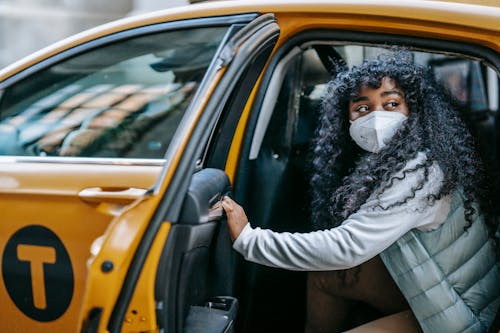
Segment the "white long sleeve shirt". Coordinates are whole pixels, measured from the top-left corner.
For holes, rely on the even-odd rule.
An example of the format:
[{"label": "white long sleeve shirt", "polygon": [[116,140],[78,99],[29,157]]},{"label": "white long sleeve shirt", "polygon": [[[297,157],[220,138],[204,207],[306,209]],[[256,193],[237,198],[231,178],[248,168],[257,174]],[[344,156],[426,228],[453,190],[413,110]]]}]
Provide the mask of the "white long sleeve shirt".
[{"label": "white long sleeve shirt", "polygon": [[[439,191],[444,174],[435,162],[430,169],[428,182],[405,204],[384,210],[380,208],[372,208],[379,204],[383,207],[407,197],[425,175],[423,170],[406,174],[405,178],[394,181],[393,186],[383,191],[377,199],[374,193],[359,210],[351,215],[339,226],[331,229],[304,233],[274,232],[267,229],[253,228],[248,223],[233,244],[233,248],[244,256],[247,260],[268,266],[300,271],[321,271],[345,269],[356,266],[372,258],[384,250],[411,229],[432,230],[438,227],[446,218],[450,209],[450,196],[445,197],[437,201],[433,205],[429,205],[426,199],[427,195]],[[403,170],[395,175],[402,178],[404,172],[425,160],[425,154],[421,153],[413,160],[409,161]]]}]

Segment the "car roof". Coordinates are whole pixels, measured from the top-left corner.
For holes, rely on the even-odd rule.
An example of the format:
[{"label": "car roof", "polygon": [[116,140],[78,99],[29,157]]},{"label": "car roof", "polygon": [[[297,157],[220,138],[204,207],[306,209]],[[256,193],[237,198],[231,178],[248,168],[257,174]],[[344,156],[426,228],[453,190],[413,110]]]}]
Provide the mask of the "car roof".
[{"label": "car roof", "polygon": [[163,10],[125,18],[102,25],[83,32],[53,44],[7,67],[0,71],[0,82],[22,70],[51,56],[86,42],[114,33],[143,26],[165,22],[201,17],[231,15],[247,13],[273,13],[283,15],[301,13],[328,15],[359,15],[374,16],[398,19],[408,19],[434,22],[438,24],[454,24],[477,29],[483,29],[500,32],[499,20],[500,16],[500,8],[493,6],[495,2],[491,0],[452,0],[445,1],[423,0],[386,0],[382,3],[378,0],[254,0],[252,1],[215,1]]},{"label": "car roof", "polygon": [[498,0],[424,0],[427,1],[437,1],[452,2],[468,4],[473,4],[485,6],[489,6],[500,7],[500,2],[499,4]]}]

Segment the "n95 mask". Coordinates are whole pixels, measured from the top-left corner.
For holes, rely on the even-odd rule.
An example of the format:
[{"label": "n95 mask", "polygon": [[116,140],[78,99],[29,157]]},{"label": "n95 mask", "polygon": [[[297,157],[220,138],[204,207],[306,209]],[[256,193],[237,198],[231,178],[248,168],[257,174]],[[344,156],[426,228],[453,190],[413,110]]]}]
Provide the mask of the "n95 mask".
[{"label": "n95 mask", "polygon": [[378,152],[384,147],[386,142],[389,141],[402,124],[408,117],[399,112],[381,111],[373,111],[367,115],[359,118],[351,122],[349,132],[352,139],[363,149],[370,152]]}]

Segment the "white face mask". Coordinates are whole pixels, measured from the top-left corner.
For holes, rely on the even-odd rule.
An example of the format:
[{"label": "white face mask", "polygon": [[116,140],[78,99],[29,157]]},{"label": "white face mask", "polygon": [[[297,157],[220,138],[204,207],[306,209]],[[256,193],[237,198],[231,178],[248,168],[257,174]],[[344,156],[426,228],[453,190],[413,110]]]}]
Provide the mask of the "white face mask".
[{"label": "white face mask", "polygon": [[399,112],[381,111],[373,111],[367,115],[359,118],[354,121],[351,121],[349,132],[353,140],[363,149],[370,152],[376,152],[380,151],[400,127],[403,122],[407,119],[407,116]]}]

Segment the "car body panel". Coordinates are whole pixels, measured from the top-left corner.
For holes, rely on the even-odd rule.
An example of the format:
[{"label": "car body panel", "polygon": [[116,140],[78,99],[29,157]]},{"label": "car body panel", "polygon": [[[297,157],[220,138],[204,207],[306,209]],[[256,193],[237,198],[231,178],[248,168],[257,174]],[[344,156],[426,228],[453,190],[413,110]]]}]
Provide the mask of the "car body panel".
[{"label": "car body panel", "polygon": [[[18,231],[31,226],[43,225],[57,235],[71,258],[74,281],[74,292],[65,315],[59,319],[46,322],[38,322],[27,317],[9,302],[4,302],[2,309],[4,328],[9,331],[28,330],[35,330],[39,332],[68,331],[77,331],[77,322],[84,291],[86,271],[86,260],[89,256],[89,250],[94,240],[103,234],[113,217],[115,211],[120,211],[124,206],[118,203],[96,203],[83,201],[79,196],[80,191],[91,185],[113,189],[134,187],[146,189],[152,186],[161,171],[161,166],[151,166],[147,167],[88,164],[62,164],[57,168],[48,163],[0,163],[2,172],[0,191],[0,209],[2,213],[2,235],[0,247],[4,249],[8,240]],[[11,299],[12,295],[6,295],[6,288],[0,288],[0,299]],[[1,263],[5,265],[6,255],[5,252]]]},{"label": "car body panel", "polygon": [[[130,251],[137,247],[159,200],[159,196],[151,196],[137,202],[118,218],[111,223],[106,233],[102,235],[102,244],[100,249],[96,250],[95,256],[89,259],[88,276],[85,297],[81,311],[80,322],[80,327],[84,325],[83,321],[88,320],[89,314],[93,308],[101,309],[100,322],[102,326],[98,331],[107,331],[105,326],[117,300],[124,280],[135,251]],[[138,319],[126,322],[126,324],[134,324],[151,325],[156,319],[150,307],[156,303],[145,302],[148,306],[141,302],[150,301],[154,295],[150,294],[148,298],[144,299],[137,305],[137,301],[131,304],[139,306],[134,311],[147,320]],[[110,271],[105,271],[101,268],[104,262],[112,262],[114,268]],[[168,222],[158,237],[164,241],[168,232]],[[152,281],[140,281],[142,286],[138,290],[147,289]],[[158,255],[152,264],[157,263],[159,257],[158,253],[152,252],[152,256]],[[150,271],[146,270],[146,274]]]},{"label": "car body panel", "polygon": [[163,223],[155,238],[154,243],[149,252],[147,260],[142,271],[131,301],[128,307],[126,317],[125,317],[123,330],[132,332],[137,331],[143,332],[148,331],[153,331],[158,329],[158,323],[156,314],[157,308],[154,296],[155,280],[158,269],[159,260],[171,226],[171,223]]}]

